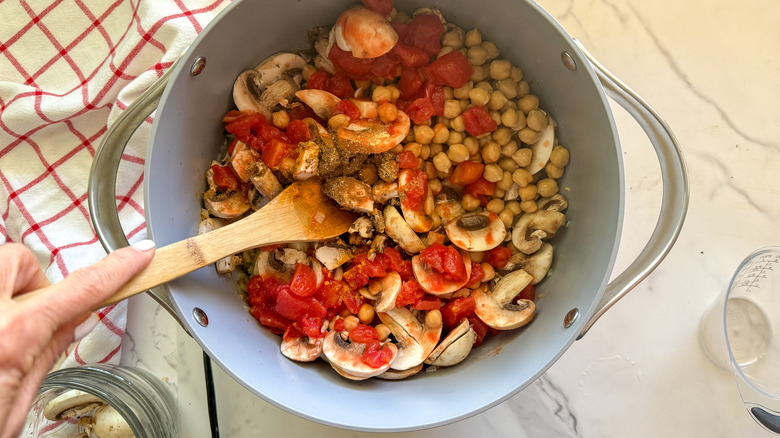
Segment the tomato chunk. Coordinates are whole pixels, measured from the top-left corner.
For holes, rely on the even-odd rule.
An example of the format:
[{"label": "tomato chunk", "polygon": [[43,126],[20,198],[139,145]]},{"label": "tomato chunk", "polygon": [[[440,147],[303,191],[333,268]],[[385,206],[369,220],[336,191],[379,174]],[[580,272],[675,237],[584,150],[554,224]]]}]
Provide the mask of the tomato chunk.
[{"label": "tomato chunk", "polygon": [[484,261],[488,263],[495,268],[500,269],[504,268],[508,262],[508,261],[511,256],[511,250],[508,248],[503,246],[499,246],[486,252],[484,256]]},{"label": "tomato chunk", "polygon": [[428,98],[423,97],[416,99],[409,104],[405,110],[405,111],[409,116],[412,121],[416,124],[421,124],[429,120],[435,113],[435,109],[432,101]]},{"label": "tomato chunk", "polygon": [[394,0],[362,0],[362,2],[366,8],[382,15],[387,15],[392,11]]},{"label": "tomato chunk", "polygon": [[464,54],[457,50],[454,50],[433,61],[425,70],[427,75],[435,81],[437,85],[446,85],[455,88],[459,88],[466,84],[474,72],[473,68]]},{"label": "tomato chunk", "polygon": [[413,152],[408,150],[406,151],[402,151],[399,155],[399,168],[404,169],[411,169],[418,168],[420,164],[420,160],[416,157],[415,157]]},{"label": "tomato chunk", "polygon": [[284,158],[294,156],[296,151],[296,145],[291,144],[275,138],[274,137],[266,146],[262,154],[262,160],[269,168],[277,168]]},{"label": "tomato chunk", "polygon": [[210,167],[213,172],[213,178],[214,182],[219,189],[224,192],[233,191],[238,188],[238,178],[229,166],[222,166],[215,164]]},{"label": "tomato chunk", "polygon": [[396,298],[396,307],[402,307],[415,304],[425,296],[425,291],[421,289],[416,280],[403,281],[401,290]]},{"label": "tomato chunk", "polygon": [[367,344],[367,346],[361,358],[362,361],[373,368],[379,368],[384,366],[389,363],[393,356],[392,351],[387,345],[379,347],[381,345],[378,341],[374,341]]},{"label": "tomato chunk", "polygon": [[309,309],[309,302],[303,298],[298,296],[291,292],[290,287],[286,286],[280,287],[276,302],[275,310],[281,315],[287,319],[294,320],[305,316]]},{"label": "tomato chunk", "polygon": [[476,307],[476,299],[472,296],[468,296],[455,299],[443,305],[441,309],[443,323],[445,329],[450,330],[459,324],[462,319],[474,314]]},{"label": "tomato chunk", "polygon": [[450,183],[454,184],[465,185],[471,184],[477,182],[482,175],[484,168],[484,164],[471,161],[465,161],[458,164],[450,177]]},{"label": "tomato chunk", "polygon": [[448,247],[438,243],[434,243],[420,253],[420,258],[437,273],[442,275],[446,279],[460,281],[466,279],[467,274],[464,261],[458,250],[453,247]]},{"label": "tomato chunk", "polygon": [[477,136],[494,131],[497,127],[497,123],[489,114],[487,110],[480,106],[473,106],[465,111],[463,114],[463,118],[466,131],[473,136]]},{"label": "tomato chunk", "polygon": [[307,126],[302,120],[297,119],[289,122],[286,131],[288,137],[291,143],[296,145],[302,142],[308,141],[312,139],[312,135]]},{"label": "tomato chunk", "polygon": [[445,28],[438,16],[431,14],[422,14],[417,16],[408,24],[408,28],[403,38],[404,43],[421,49],[428,55],[437,55],[441,49],[440,40]]},{"label": "tomato chunk", "polygon": [[349,337],[353,342],[362,343],[368,343],[378,339],[378,333],[375,328],[369,325],[359,324],[349,331]]},{"label": "tomato chunk", "polygon": [[290,285],[291,291],[297,295],[303,297],[308,297],[314,294],[316,290],[317,277],[313,269],[306,265],[301,263],[297,263]]}]

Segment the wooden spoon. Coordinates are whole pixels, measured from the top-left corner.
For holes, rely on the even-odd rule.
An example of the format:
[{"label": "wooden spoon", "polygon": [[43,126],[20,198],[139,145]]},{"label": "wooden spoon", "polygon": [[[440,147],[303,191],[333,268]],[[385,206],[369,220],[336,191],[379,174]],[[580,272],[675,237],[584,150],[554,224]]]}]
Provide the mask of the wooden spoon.
[{"label": "wooden spoon", "polygon": [[[355,214],[337,208],[332,201],[322,194],[320,183],[311,179],[291,184],[264,207],[247,217],[215,230],[156,249],[155,255],[149,265],[98,307],[103,307],[167,282],[228,256],[253,248],[276,244],[300,241],[317,241],[338,236],[346,232],[355,218]],[[25,300],[44,292],[47,288],[42,288],[13,298],[17,301]]]}]

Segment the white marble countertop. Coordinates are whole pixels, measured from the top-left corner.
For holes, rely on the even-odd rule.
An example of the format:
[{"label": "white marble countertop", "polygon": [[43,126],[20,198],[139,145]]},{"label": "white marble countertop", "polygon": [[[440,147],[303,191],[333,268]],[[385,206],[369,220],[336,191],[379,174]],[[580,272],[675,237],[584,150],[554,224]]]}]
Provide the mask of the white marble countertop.
[{"label": "white marble countertop", "polygon": [[[751,419],[742,405],[733,376],[709,362],[698,345],[697,328],[704,310],[725,287],[738,264],[752,250],[779,242],[780,192],[776,187],[780,168],[780,36],[780,4],[775,0],[708,0],[540,0],[541,5],[609,69],[641,95],[665,118],[677,137],[687,160],[691,199],[685,226],[674,248],[660,267],[605,315],[582,340],[576,342],[541,378],[511,399],[486,412],[455,424],[424,431],[379,435],[418,437],[530,436],[537,437],[607,437],[708,436],[725,437],[770,436]],[[204,397],[201,350],[149,297],[135,297],[131,302],[123,362],[144,365],[178,385],[184,436],[204,436],[208,426]],[[643,246],[656,221],[660,202],[661,177],[652,148],[637,124],[619,107],[613,105],[623,149],[627,195],[624,228],[615,272],[626,266]],[[215,370],[221,436],[237,437],[284,436],[362,437],[370,434],[333,429],[285,413],[249,393],[219,370]]]}]

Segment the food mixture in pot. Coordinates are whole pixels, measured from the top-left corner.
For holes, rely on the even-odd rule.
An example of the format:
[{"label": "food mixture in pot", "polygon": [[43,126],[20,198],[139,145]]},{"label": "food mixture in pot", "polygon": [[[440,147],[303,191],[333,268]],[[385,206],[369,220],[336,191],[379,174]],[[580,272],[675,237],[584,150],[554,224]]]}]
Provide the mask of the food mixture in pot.
[{"label": "food mixture in pot", "polygon": [[258,248],[220,260],[215,268],[223,275],[238,270],[239,286],[245,291],[250,314],[281,339],[281,353],[295,361],[325,360],[343,377],[355,380],[370,378],[403,379],[423,370],[458,364],[490,335],[528,325],[535,315],[536,285],[547,277],[554,251],[550,241],[566,223],[566,200],[559,192],[558,181],[570,159],[568,149],[556,143],[554,119],[543,109],[520,68],[501,56],[499,48],[475,29],[465,30],[450,22],[436,9],[425,8],[407,13],[395,10],[392,0],[367,0],[342,12],[333,26],[309,30],[310,49],[274,54],[237,78],[232,92],[236,108],[223,116],[228,148],[208,169],[201,233],[217,228],[260,209],[291,183],[312,178],[320,180],[324,194],[357,217],[348,232],[333,240]]}]

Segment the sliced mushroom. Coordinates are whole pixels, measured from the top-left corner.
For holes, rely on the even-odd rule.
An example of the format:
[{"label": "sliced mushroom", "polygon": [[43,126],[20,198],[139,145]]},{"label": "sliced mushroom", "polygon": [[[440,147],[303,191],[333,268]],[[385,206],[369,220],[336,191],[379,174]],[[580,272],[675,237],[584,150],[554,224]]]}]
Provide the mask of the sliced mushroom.
[{"label": "sliced mushroom", "polygon": [[104,405],[95,410],[93,417],[94,424],[92,428],[92,435],[99,438],[131,438],[135,436],[130,426],[122,416],[110,405]]},{"label": "sliced mushroom", "polygon": [[398,351],[396,346],[391,343],[386,344],[392,351],[392,359],[388,364],[375,368],[370,366],[362,361],[362,355],[366,348],[366,344],[352,342],[345,340],[339,332],[331,331],[325,337],[323,343],[323,355],[334,369],[343,376],[355,380],[363,380],[384,373],[390,366],[397,356]]},{"label": "sliced mushroom", "polygon": [[242,182],[249,182],[250,171],[256,162],[260,160],[260,156],[257,152],[253,150],[243,142],[237,141],[233,148],[233,152],[230,158],[230,165],[234,172]]},{"label": "sliced mushroom", "polygon": [[507,233],[506,228],[504,224],[496,213],[486,211],[482,212],[474,212],[466,214],[448,222],[445,227],[447,235],[450,240],[455,246],[468,251],[487,251],[492,249],[502,243]]},{"label": "sliced mushroom", "polygon": [[348,230],[349,233],[354,233],[365,239],[369,239],[373,236],[374,228],[371,220],[366,216],[360,216],[354,221]]},{"label": "sliced mushroom", "polygon": [[391,199],[399,197],[398,183],[394,181],[392,182],[378,182],[373,185],[372,190],[373,198],[375,202],[385,203]]},{"label": "sliced mushroom", "polygon": [[328,56],[331,46],[329,39],[329,29],[323,26],[317,26],[309,30],[307,35],[309,40],[311,49],[316,53],[313,61],[316,68],[318,69],[324,70],[331,74],[335,74],[335,69]]},{"label": "sliced mushroom", "polygon": [[465,214],[466,212],[461,203],[461,198],[455,190],[449,187],[443,187],[441,191],[435,196],[435,211],[444,223],[446,223]]},{"label": "sliced mushroom", "polygon": [[396,370],[406,370],[416,367],[422,363],[436,347],[441,335],[442,325],[441,314],[439,310],[431,310],[425,313],[420,312],[416,314],[405,307],[391,309],[386,312],[377,313],[382,322],[390,329],[397,342],[398,352],[396,357],[389,368]]},{"label": "sliced mushroom", "polygon": [[293,171],[293,177],[297,180],[305,180],[317,175],[319,162],[320,148],[316,142],[312,141],[308,141],[300,145],[299,150],[299,154],[296,159]]},{"label": "sliced mushroom", "polygon": [[298,54],[289,52],[279,52],[267,58],[256,66],[254,70],[258,72],[259,76],[258,81],[259,86],[265,87],[277,81],[279,78],[286,77],[298,79],[307,64],[307,60]]},{"label": "sliced mushroom", "polygon": [[[226,274],[231,273],[240,262],[238,257],[234,255],[230,255],[218,260],[215,264],[216,269],[219,274]],[[227,225],[225,220],[217,218],[206,218],[199,223],[198,228],[198,234],[204,234]]]},{"label": "sliced mushroom", "polygon": [[545,241],[538,251],[530,255],[526,255],[521,252],[515,254],[510,257],[509,263],[515,266],[518,266],[530,274],[533,278],[533,284],[536,284],[545,278],[553,260],[553,246]]},{"label": "sliced mushroom", "polygon": [[405,370],[398,370],[390,369],[375,377],[385,380],[400,380],[405,379],[419,372],[423,369],[423,364],[419,364],[418,366]]},{"label": "sliced mushroom", "polygon": [[548,239],[553,237],[561,226],[565,223],[565,215],[559,212],[551,210],[539,210],[533,213],[524,213],[513,226],[512,237],[512,242],[518,250],[525,254],[531,254],[540,249],[544,239]]},{"label": "sliced mushroom", "polygon": [[554,143],[554,121],[548,116],[548,124],[541,130],[539,139],[533,144],[530,147],[532,151],[532,156],[531,163],[527,166],[523,168],[531,174],[535,174],[544,168],[548,161],[552,151]]},{"label": "sliced mushroom", "polygon": [[535,313],[535,305],[533,301],[521,299],[515,305],[512,301],[525,287],[533,281],[533,276],[520,269],[504,276],[496,285],[492,291],[488,291],[485,285],[472,292],[476,302],[476,314],[490,327],[500,330],[509,330],[519,328],[532,320]]},{"label": "sliced mushroom", "polygon": [[517,183],[513,183],[510,187],[510,188],[506,190],[503,200],[508,202],[509,201],[517,200],[519,197],[519,186]]},{"label": "sliced mushroom", "polygon": [[58,421],[67,418],[78,418],[105,404],[105,402],[99,398],[83,391],[75,390],[69,390],[51,400],[45,405],[43,413],[46,418],[51,421]]},{"label": "sliced mushroom", "polygon": [[240,111],[255,111],[263,114],[267,117],[271,116],[272,109],[275,105],[280,104],[286,105],[289,98],[300,88],[301,72],[308,62],[302,57],[293,53],[278,53],[266,59],[254,69],[242,72],[234,83],[233,92],[234,103]]},{"label": "sliced mushroom", "polygon": [[315,251],[315,257],[329,270],[334,270],[348,261],[352,259],[353,255],[352,251],[348,248],[342,246],[328,245],[319,246]]},{"label": "sliced mushroom", "polygon": [[450,280],[446,279],[440,274],[436,272],[418,256],[412,257],[412,267],[415,278],[419,285],[427,292],[433,295],[440,296],[454,292],[464,287],[470,279],[472,266],[470,258],[467,253],[461,252],[461,256],[465,265],[466,271],[466,275],[464,280]]},{"label": "sliced mushroom", "polygon": [[425,363],[436,366],[451,366],[459,363],[465,359],[471,351],[477,336],[468,319],[464,318],[459,325],[450,332],[431,353],[425,361]]},{"label": "sliced mushroom", "polygon": [[217,192],[216,187],[213,187],[203,194],[204,205],[209,212],[214,216],[225,219],[230,219],[239,217],[246,213],[252,207],[246,195],[241,191],[237,190],[221,193]]},{"label": "sliced mushroom", "polygon": [[350,98],[349,101],[355,104],[358,109],[360,118],[369,119],[378,117],[378,103],[372,101],[372,100],[364,98]]},{"label": "sliced mushroom", "polygon": [[268,199],[272,199],[278,195],[283,189],[277,178],[271,169],[262,161],[258,160],[249,168],[248,175],[250,180],[254,186],[262,196]]},{"label": "sliced mushroom", "polygon": [[353,177],[336,177],[325,181],[322,186],[322,192],[339,204],[342,208],[363,213],[369,213],[373,211],[374,207],[371,186]]},{"label": "sliced mushroom", "polygon": [[325,277],[322,271],[323,266],[316,257],[309,257],[309,262],[311,267],[315,274],[316,280],[316,288],[320,287],[324,281]]},{"label": "sliced mushroom", "polygon": [[335,95],[327,91],[318,89],[306,89],[295,92],[295,96],[312,109],[317,116],[327,121],[338,108],[341,99]]},{"label": "sliced mushroom", "polygon": [[280,346],[281,352],[284,356],[292,360],[303,362],[310,362],[315,360],[321,355],[323,348],[323,338],[312,338],[307,336],[290,339],[283,339]]},{"label": "sliced mushroom", "polygon": [[568,203],[564,197],[558,193],[557,193],[547,198],[540,198],[537,202],[537,210],[546,210],[563,211],[568,207]]},{"label": "sliced mushroom", "polygon": [[447,238],[445,234],[433,231],[429,231],[422,240],[426,247],[430,246],[435,243],[444,244]]},{"label": "sliced mushroom", "polygon": [[391,205],[386,205],[384,209],[384,216],[386,231],[387,235],[406,251],[413,254],[422,251],[425,247],[421,239],[407,223],[395,207]]},{"label": "sliced mushroom", "polygon": [[396,299],[402,288],[402,280],[399,273],[395,271],[391,271],[384,277],[373,279],[369,282],[368,289],[369,294],[375,301],[374,307],[376,312],[387,312],[396,307]]},{"label": "sliced mushroom", "polygon": [[289,248],[277,248],[271,251],[261,251],[258,255],[255,265],[255,274],[263,277],[264,279],[269,278],[274,278],[284,284],[289,283],[296,267],[298,263],[308,263],[308,258],[305,253]]},{"label": "sliced mushroom", "polygon": [[414,208],[406,197],[406,191],[410,186],[412,181],[413,173],[410,169],[404,169],[399,172],[398,181],[398,186],[401,193],[401,208],[404,218],[409,226],[417,233],[423,233],[427,232],[431,229],[433,222],[432,218],[424,213],[421,208]]}]

